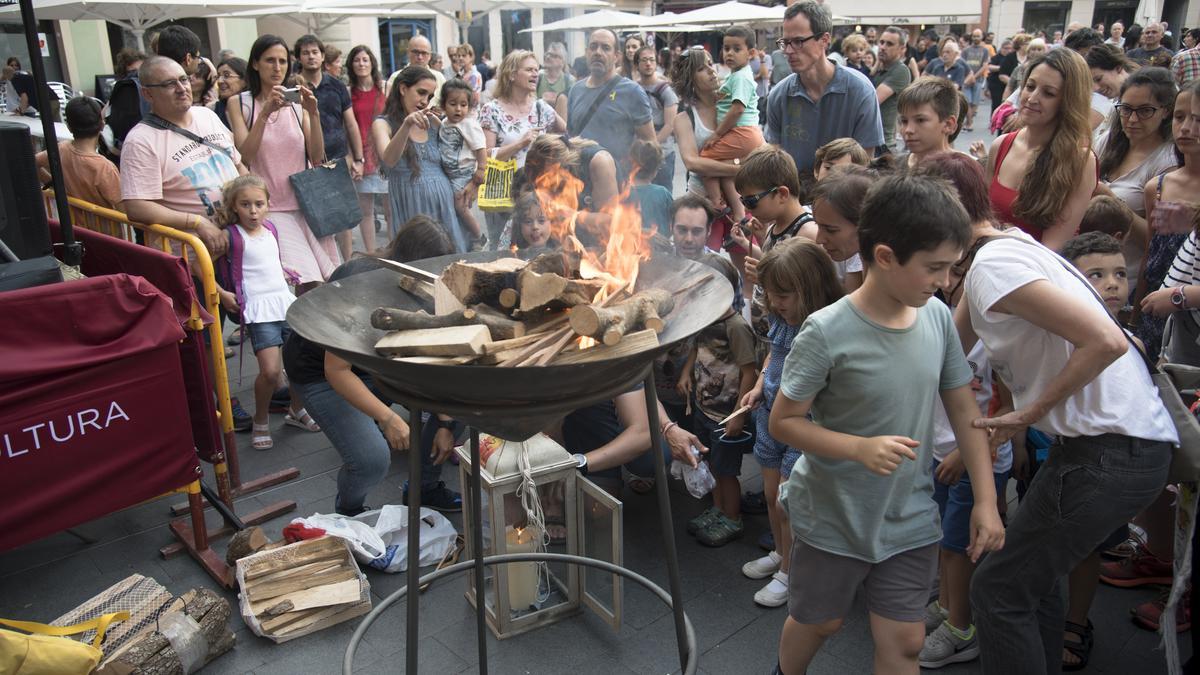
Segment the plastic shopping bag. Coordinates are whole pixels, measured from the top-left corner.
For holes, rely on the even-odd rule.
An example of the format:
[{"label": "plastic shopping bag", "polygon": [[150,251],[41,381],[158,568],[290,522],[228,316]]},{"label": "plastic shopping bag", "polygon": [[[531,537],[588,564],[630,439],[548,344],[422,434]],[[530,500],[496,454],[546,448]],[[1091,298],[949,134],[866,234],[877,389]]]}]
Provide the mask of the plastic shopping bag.
[{"label": "plastic shopping bag", "polygon": [[[689,465],[678,460],[673,460],[670,469],[671,476],[675,478],[682,478],[688,491],[693,497],[700,498],[711,491],[715,487],[716,482],[705,461],[699,461],[695,469]],[[698,449],[693,446],[690,451],[699,459],[700,455]]]},{"label": "plastic shopping bag", "polygon": [[[353,518],[337,515],[315,514],[305,518],[297,518],[291,522],[324,529],[330,535],[345,539],[350,545],[356,560],[372,568],[391,573],[407,570],[407,533],[408,507],[401,505],[387,505],[380,509],[365,512]],[[451,522],[443,515],[429,508],[421,508],[420,552],[419,567],[438,563],[453,546],[458,533]]]}]

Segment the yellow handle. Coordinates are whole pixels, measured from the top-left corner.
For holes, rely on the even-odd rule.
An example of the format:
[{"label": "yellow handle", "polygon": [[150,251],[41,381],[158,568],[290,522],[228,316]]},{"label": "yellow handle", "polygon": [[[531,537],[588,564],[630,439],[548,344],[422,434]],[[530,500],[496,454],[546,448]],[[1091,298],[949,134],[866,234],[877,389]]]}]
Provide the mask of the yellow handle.
[{"label": "yellow handle", "polygon": [[111,623],[129,619],[129,612],[122,611],[107,614],[88,621],[69,626],[54,626],[35,622],[11,620],[0,618],[0,624],[33,634],[53,636],[68,636],[94,629],[96,630],[96,636],[92,643],[92,647],[99,649],[105,633]]}]

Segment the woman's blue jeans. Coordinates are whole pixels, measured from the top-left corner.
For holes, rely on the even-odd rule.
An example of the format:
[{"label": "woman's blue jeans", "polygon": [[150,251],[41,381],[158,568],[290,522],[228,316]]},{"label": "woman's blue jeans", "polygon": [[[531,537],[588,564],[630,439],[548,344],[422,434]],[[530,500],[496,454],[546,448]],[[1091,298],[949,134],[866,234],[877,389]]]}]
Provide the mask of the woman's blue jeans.
[{"label": "woman's blue jeans", "polygon": [[[315,383],[292,383],[300,392],[308,412],[321,427],[344,462],[337,476],[338,491],[334,508],[340,513],[356,513],[362,510],[367,493],[383,480],[389,467],[391,450],[382,432],[373,419],[353,406],[332,388],[326,380]],[[442,465],[434,465],[429,455],[437,428],[433,425],[423,421],[420,447],[422,466],[420,483],[423,488],[436,485],[440,478]],[[370,376],[363,376],[362,381],[374,392]]]}]

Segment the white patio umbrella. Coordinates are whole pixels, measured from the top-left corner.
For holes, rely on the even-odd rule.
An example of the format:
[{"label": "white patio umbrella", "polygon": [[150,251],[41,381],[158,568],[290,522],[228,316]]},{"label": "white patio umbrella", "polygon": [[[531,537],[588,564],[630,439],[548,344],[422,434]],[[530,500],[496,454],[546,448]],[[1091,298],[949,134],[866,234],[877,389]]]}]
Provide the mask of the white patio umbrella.
[{"label": "white patio umbrella", "polygon": [[729,0],[729,1],[670,16],[662,15],[655,17],[655,23],[646,27],[669,25],[687,25],[698,24],[708,26],[723,26],[737,24],[765,24],[782,22],[786,9],[783,5],[768,7]]},{"label": "white patio umbrella", "polygon": [[328,0],[324,5],[330,8],[342,7],[379,8],[395,12],[401,12],[413,9],[427,9],[455,21],[460,31],[460,40],[467,42],[469,28],[473,20],[495,11],[509,9],[554,8],[599,8],[610,7],[611,3],[601,0]]},{"label": "white patio umbrella", "polygon": [[886,25],[891,24],[967,24],[980,22],[982,14],[981,0],[923,0],[919,3],[897,2],[893,0],[827,0],[827,4],[836,15],[834,23],[839,25],[862,24]]},{"label": "white patio umbrella", "polygon": [[652,16],[609,10],[601,10],[594,12],[553,22],[522,30],[521,32],[576,31],[588,31],[600,28],[623,29],[644,29],[662,32],[697,32],[709,30],[708,27],[693,25],[680,26],[674,25],[662,25],[661,19],[668,16],[673,17],[678,15],[672,14]]},{"label": "white patio umbrella", "polygon": [[426,9],[406,9],[394,11],[373,7],[328,6],[327,0],[316,0],[312,2],[302,2],[298,4],[273,5],[269,7],[233,12],[225,16],[232,18],[256,18],[268,16],[277,16],[303,26],[309,33],[320,33],[352,17],[360,16],[377,17],[431,18],[437,16],[436,12]]},{"label": "white patio umbrella", "polygon": [[[215,0],[211,2],[192,0],[156,0],[152,3],[133,2],[126,0],[33,0],[33,8],[39,20],[105,20],[130,30],[139,41],[143,43],[146,30],[164,22],[184,18],[198,18],[218,16],[234,12],[279,4],[270,0]],[[0,8],[0,18],[9,18],[19,15],[19,7],[14,4]]]}]

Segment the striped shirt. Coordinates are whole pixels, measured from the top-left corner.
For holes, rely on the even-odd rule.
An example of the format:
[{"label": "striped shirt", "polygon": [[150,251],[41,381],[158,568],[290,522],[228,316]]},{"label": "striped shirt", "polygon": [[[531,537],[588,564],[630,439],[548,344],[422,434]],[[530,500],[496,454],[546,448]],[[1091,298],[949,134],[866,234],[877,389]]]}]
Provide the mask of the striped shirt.
[{"label": "striped shirt", "polygon": [[1182,243],[1163,283],[1163,288],[1186,286],[1200,283],[1200,274],[1197,274],[1196,265],[1197,239],[1197,231],[1193,230]]}]

